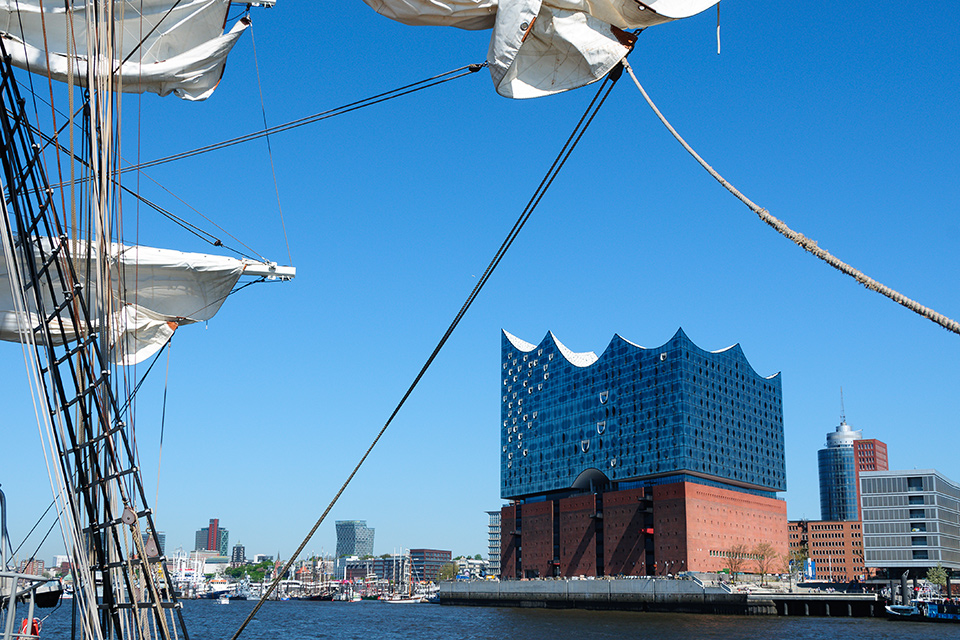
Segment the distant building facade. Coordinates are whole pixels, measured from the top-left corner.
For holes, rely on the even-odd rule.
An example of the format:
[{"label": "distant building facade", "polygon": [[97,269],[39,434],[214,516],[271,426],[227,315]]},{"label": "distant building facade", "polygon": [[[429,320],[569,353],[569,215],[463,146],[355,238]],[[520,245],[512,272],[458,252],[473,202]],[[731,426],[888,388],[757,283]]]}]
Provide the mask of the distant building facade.
[{"label": "distant building facade", "polygon": [[887,445],[882,441],[875,439],[861,439],[854,441],[854,453],[856,468],[856,475],[858,519],[862,519],[860,484],[860,473],[867,471],[881,471],[888,470],[889,466]]},{"label": "distant building facade", "polygon": [[42,576],[45,571],[45,560],[35,559],[23,560],[19,562],[17,571],[22,574]]},{"label": "distant building facade", "polygon": [[872,573],[866,569],[864,562],[863,535],[861,522],[857,520],[847,521],[816,521],[800,520],[788,522],[788,539],[790,551],[799,553],[793,554],[813,561],[816,574],[815,579],[830,582],[849,582],[866,580]]},{"label": "distant building facade", "polygon": [[500,571],[501,531],[501,511],[486,511],[489,517],[488,528],[488,566],[487,571],[488,575],[499,576]]},{"label": "distant building facade", "polygon": [[410,549],[410,555],[412,566],[412,575],[415,582],[421,581],[426,582],[430,581],[435,582],[439,581],[440,575],[440,571],[443,566],[452,562],[452,552],[448,550],[424,549]]},{"label": "distant building facade", "polygon": [[245,555],[245,548],[242,544],[238,543],[232,548],[231,559],[231,564],[236,565],[240,565],[244,564],[246,560]]},{"label": "distant building facade", "polygon": [[862,472],[860,478],[862,502],[865,563],[867,567],[885,569],[889,575],[897,575],[906,569],[915,575],[924,576],[927,568],[940,564],[948,570],[960,570],[960,486],[934,469],[923,470]]},{"label": "distant building facade", "polygon": [[410,556],[405,554],[394,554],[383,557],[374,558],[372,562],[372,570],[379,580],[386,580],[393,584],[403,584],[408,583],[411,573],[411,567]]},{"label": "distant building facade", "polygon": [[512,502],[501,510],[500,576],[510,578],[587,575],[654,575],[690,570],[717,571],[725,567],[725,552],[735,546],[768,543],[780,556],[787,552],[785,503],[775,495],[786,488],[780,375],[763,378],[754,371],[737,345],[719,352],[704,352],[680,330],[667,344],[647,350],[616,335],[602,355],[572,352],[549,333],[538,346],[502,332],[501,497]]},{"label": "distant building facade", "polygon": [[489,562],[481,559],[469,558],[458,558],[453,561],[457,566],[457,579],[479,579],[489,575],[497,575],[491,573]]},{"label": "distant building facade", "polygon": [[204,550],[217,551],[220,556],[227,556],[229,547],[229,534],[227,529],[220,527],[218,519],[210,519],[208,527],[202,528],[196,532],[195,539],[195,550]]},{"label": "distant building facade", "polygon": [[337,541],[336,552],[336,557],[351,556],[362,557],[368,555],[373,555],[375,529],[367,527],[365,520],[346,520],[336,522]]}]

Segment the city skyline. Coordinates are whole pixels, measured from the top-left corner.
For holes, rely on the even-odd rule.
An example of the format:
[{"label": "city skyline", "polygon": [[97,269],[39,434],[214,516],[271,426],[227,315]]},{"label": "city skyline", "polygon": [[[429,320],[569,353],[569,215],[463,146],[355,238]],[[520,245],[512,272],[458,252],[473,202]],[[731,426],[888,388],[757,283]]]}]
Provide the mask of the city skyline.
[{"label": "city skyline", "polygon": [[[598,87],[525,102],[497,97],[486,69],[461,79],[269,138],[278,184],[263,140],[151,169],[147,174],[266,258],[299,267],[294,282],[253,286],[231,297],[210,323],[180,329],[137,394],[136,420],[145,490],[169,551],[192,546],[194,532],[214,514],[252,551],[289,557],[335,495],[433,349],[559,151]],[[305,551],[334,551],[336,519],[364,518],[377,527],[377,554],[412,546],[486,555],[487,510],[499,508],[499,330],[536,339],[550,329],[574,351],[603,351],[614,332],[663,345],[681,326],[693,342],[713,352],[738,342],[760,376],[782,374],[788,518],[819,517],[816,451],[840,415],[840,386],[849,422],[890,446],[890,469],[931,468],[960,479],[960,468],[945,446],[960,425],[960,339],[821,264],[765,226],[696,166],[656,120],[626,76],[622,78],[484,290]],[[744,193],[846,261],[950,317],[960,316],[957,292],[960,170],[951,154],[960,142],[955,112],[960,45],[950,27],[960,19],[960,7],[948,3],[908,17],[891,33],[888,14],[855,3],[812,25],[802,6],[739,0],[723,4],[723,52],[716,54],[716,16],[707,14],[646,30],[630,61],[657,105],[704,157]],[[213,98],[196,104],[152,96],[124,96],[125,108],[171,134],[123,140],[122,156],[149,160],[264,128],[338,106],[484,59],[490,33],[401,26],[356,3],[290,3],[252,12],[253,28],[238,41]],[[4,425],[11,457],[0,476],[8,500],[10,536],[20,541],[52,499],[18,344],[4,344],[0,380],[8,391]],[[222,252],[141,211],[141,228],[125,233],[153,246]],[[143,176],[143,195],[204,228],[213,226]],[[40,553],[47,559],[63,551],[56,528]],[[304,54],[290,66],[290,41]],[[134,383],[147,371],[144,364],[129,373]],[[344,39],[341,25],[350,24],[356,37]]]}]

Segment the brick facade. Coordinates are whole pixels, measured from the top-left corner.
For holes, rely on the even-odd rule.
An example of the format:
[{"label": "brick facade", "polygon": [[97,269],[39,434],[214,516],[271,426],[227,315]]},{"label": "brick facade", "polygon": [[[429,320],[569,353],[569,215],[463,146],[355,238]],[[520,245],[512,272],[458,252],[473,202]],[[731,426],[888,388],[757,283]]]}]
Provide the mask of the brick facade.
[{"label": "brick facade", "polygon": [[[664,574],[687,570],[706,572],[720,571],[727,567],[726,553],[742,544],[750,553],[758,544],[768,543],[779,558],[785,558],[788,550],[787,535],[786,502],[779,500],[693,483],[684,482],[653,487],[654,546],[658,573]],[[748,561],[742,569],[747,572],[754,572],[753,564]]]},{"label": "brick facade", "polygon": [[[690,482],[679,482],[646,489],[641,488],[600,493],[587,493],[558,499],[508,506],[501,511],[502,531],[501,575],[506,578],[516,577],[650,575],[674,574],[687,570],[706,572],[719,571],[727,567],[726,553],[741,544],[749,554],[761,543],[768,543],[778,558],[785,558],[788,552],[786,509],[784,501]],[[513,535],[518,510],[522,527],[521,536]],[[755,572],[754,562],[746,561],[742,571]],[[777,560],[767,570],[780,570],[782,562]]]},{"label": "brick facade", "polygon": [[559,540],[559,571],[561,576],[568,577],[578,575],[597,575],[596,530],[596,494],[587,494],[559,500],[560,513]]},{"label": "brick facade", "polygon": [[816,579],[831,582],[848,582],[865,579],[872,576],[876,571],[864,567],[864,557],[862,523],[858,521],[811,521],[802,520],[788,522],[790,551],[806,550],[805,557],[813,559],[816,569]]}]

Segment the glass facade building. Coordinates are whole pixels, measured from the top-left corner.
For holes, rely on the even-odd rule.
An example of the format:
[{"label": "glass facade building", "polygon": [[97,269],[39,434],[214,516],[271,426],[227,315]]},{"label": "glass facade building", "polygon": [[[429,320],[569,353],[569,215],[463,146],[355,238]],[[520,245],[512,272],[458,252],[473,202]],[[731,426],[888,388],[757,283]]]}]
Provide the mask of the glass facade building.
[{"label": "glass facade building", "polygon": [[854,443],[862,438],[862,431],[854,430],[841,418],[841,423],[835,430],[827,435],[826,448],[818,450],[818,462],[821,512],[821,520],[830,521],[859,520],[858,489],[857,485],[858,471]]},{"label": "glass facade building", "polygon": [[691,481],[753,493],[772,498],[786,487],[780,374],[764,378],[755,372],[738,345],[711,353],[696,346],[680,329],[664,346],[646,349],[616,335],[601,355],[571,352],[550,333],[536,346],[504,331],[502,335],[501,408],[501,498],[532,501],[551,493],[589,487],[592,480],[615,482],[624,489],[634,482],[649,486],[661,482]]},{"label": "glass facade building", "polygon": [[352,520],[348,521],[336,521],[337,542],[336,553],[337,558],[347,556],[357,556],[361,557],[373,554],[375,529],[367,527],[365,520]]}]

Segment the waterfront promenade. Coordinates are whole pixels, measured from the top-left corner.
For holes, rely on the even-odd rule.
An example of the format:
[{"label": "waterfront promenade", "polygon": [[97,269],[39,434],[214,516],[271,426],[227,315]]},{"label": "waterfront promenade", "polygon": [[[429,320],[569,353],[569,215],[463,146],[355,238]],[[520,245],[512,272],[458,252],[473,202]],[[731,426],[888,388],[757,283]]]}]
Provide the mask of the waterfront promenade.
[{"label": "waterfront promenade", "polygon": [[661,578],[565,579],[446,582],[440,585],[439,597],[442,604],[477,606],[499,606],[533,608],[612,610],[745,615],[763,615],[869,617],[882,616],[882,606],[875,594],[830,593],[794,587],[792,592],[781,588],[763,588],[748,583],[734,586],[712,580],[704,581],[693,577],[684,579]]}]

